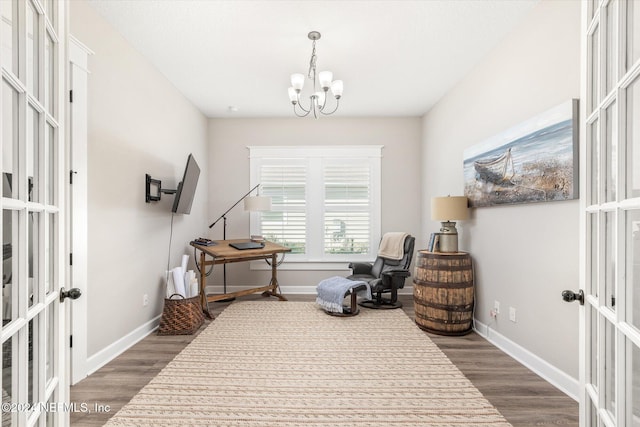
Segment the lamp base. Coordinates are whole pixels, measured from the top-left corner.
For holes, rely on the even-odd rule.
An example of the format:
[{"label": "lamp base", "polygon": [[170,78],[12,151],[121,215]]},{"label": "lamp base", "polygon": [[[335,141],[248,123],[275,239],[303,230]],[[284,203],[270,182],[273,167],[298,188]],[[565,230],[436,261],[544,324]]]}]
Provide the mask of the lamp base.
[{"label": "lamp base", "polygon": [[455,225],[457,223],[453,222],[446,221],[441,223],[442,226],[440,230],[439,243],[439,251],[446,253],[454,253],[458,252],[458,234]]}]

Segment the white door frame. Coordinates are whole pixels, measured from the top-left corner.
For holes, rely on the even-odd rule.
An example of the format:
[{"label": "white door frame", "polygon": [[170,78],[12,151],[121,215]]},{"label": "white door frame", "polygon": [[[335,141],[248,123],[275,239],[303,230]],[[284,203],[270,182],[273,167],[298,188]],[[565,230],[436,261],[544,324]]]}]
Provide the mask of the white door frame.
[{"label": "white door frame", "polygon": [[82,297],[74,302],[71,308],[70,331],[72,343],[70,352],[71,366],[70,376],[72,385],[82,380],[89,374],[87,360],[87,307],[89,295],[88,285],[87,210],[87,100],[88,58],[94,52],[73,36],[69,34],[69,74],[69,90],[74,92],[69,108],[69,139],[70,149],[68,187],[70,204],[68,228],[69,250],[73,261],[69,268],[69,276],[70,287],[81,289]]}]

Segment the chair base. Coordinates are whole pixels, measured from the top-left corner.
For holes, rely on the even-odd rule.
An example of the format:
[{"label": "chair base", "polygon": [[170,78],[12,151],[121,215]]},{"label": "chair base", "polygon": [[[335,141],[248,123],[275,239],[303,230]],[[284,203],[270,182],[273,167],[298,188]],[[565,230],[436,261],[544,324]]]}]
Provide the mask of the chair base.
[{"label": "chair base", "polygon": [[349,307],[343,307],[343,312],[341,312],[341,313],[324,310],[325,312],[326,313],[332,316],[341,317],[349,317],[357,315],[359,312],[359,310],[356,306],[355,310]]},{"label": "chair base", "polygon": [[359,302],[358,304],[363,307],[374,309],[397,309],[402,307],[402,303],[398,301],[392,302],[393,301],[383,299],[380,303],[376,300],[367,300]]}]

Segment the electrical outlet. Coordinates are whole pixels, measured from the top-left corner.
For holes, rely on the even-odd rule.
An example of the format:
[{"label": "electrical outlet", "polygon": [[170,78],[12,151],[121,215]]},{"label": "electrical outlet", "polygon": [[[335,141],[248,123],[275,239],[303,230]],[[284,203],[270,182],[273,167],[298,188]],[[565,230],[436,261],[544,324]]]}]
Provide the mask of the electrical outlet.
[{"label": "electrical outlet", "polygon": [[499,301],[495,300],[494,303],[494,309],[495,315],[499,314],[500,312],[500,305]]},{"label": "electrical outlet", "polygon": [[509,310],[509,320],[515,323],[516,323],[516,310],[514,307],[510,307]]},{"label": "electrical outlet", "polygon": [[143,306],[148,306],[149,302],[148,294],[144,294],[143,297],[142,302]]}]

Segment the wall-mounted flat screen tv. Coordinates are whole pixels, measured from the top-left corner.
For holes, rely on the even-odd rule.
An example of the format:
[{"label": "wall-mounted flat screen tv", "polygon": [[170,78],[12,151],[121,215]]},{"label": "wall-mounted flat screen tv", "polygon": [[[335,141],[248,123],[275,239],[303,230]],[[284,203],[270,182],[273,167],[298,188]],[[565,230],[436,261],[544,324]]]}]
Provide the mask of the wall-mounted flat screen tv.
[{"label": "wall-mounted flat screen tv", "polygon": [[172,212],[183,214],[189,214],[191,209],[200,173],[200,169],[195,159],[191,153],[188,158],[183,177],[177,188],[173,205]]}]

